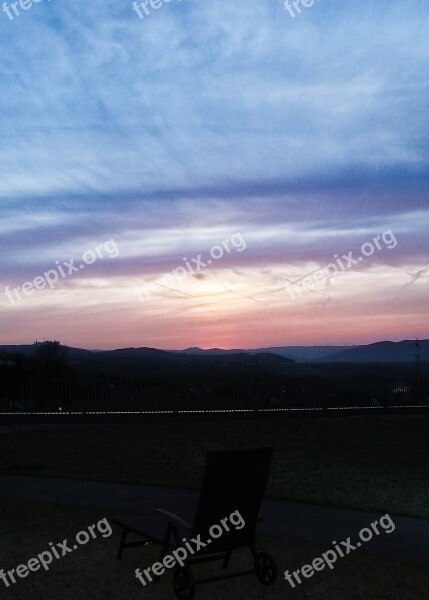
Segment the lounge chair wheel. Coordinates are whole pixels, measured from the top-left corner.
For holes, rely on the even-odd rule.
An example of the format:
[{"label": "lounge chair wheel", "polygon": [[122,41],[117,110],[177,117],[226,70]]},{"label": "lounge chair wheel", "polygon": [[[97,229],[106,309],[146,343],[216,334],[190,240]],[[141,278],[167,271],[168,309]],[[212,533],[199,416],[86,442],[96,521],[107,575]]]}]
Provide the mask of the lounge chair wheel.
[{"label": "lounge chair wheel", "polygon": [[257,578],[262,584],[267,586],[274,584],[277,578],[277,567],[275,562],[273,558],[268,553],[262,552],[258,552],[255,558],[255,562],[254,566]]},{"label": "lounge chair wheel", "polygon": [[195,593],[195,586],[193,582],[192,576],[188,567],[181,567],[176,570],[174,574],[174,589],[176,595],[179,600],[193,600]]}]

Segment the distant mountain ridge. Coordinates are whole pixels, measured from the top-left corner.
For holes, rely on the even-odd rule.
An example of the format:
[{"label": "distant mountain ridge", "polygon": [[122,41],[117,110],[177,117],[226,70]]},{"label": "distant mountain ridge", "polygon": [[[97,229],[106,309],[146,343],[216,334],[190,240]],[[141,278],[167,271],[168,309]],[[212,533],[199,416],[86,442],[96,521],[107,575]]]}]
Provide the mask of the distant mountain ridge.
[{"label": "distant mountain ridge", "polygon": [[[229,361],[244,360],[245,356],[257,356],[266,360],[273,354],[273,360],[282,358],[286,361],[304,363],[391,363],[414,362],[416,353],[416,340],[404,340],[399,342],[382,341],[366,345],[346,346],[295,346],[273,347],[254,349],[234,349],[226,350],[218,348],[204,349],[195,347],[182,350],[163,350],[154,348],[140,347],[121,348],[113,350],[89,350],[77,348],[67,347],[69,359],[73,362],[79,362],[87,360],[93,362],[106,360],[110,363],[147,360],[149,362],[164,362],[168,364],[178,364],[180,357],[188,363],[193,357],[201,359],[205,358],[214,360],[224,358]],[[33,356],[36,345],[0,345],[0,352],[5,355],[22,354],[26,356]],[[429,361],[429,340],[420,340],[421,361]]]},{"label": "distant mountain ridge", "polygon": [[[202,353],[198,355],[171,352],[164,350],[144,347],[138,348],[126,348],[94,352],[63,346],[67,351],[69,366],[82,376],[100,376],[104,377],[168,379],[195,376],[216,376],[221,381],[223,377],[238,376],[246,377],[256,373],[273,374],[281,372],[289,366],[294,365],[294,361],[290,359],[270,353],[260,353],[250,354],[246,352],[226,353],[219,355],[214,355]],[[38,344],[17,346],[0,346],[0,363],[12,367],[23,362],[16,359],[17,355],[24,356],[27,360],[27,368],[31,369],[34,365],[31,361],[38,347]]]},{"label": "distant mountain ridge", "polygon": [[[405,340],[398,342],[384,341],[362,346],[359,346],[341,351],[324,358],[319,362],[340,363],[373,363],[377,362],[386,363],[409,362],[414,361],[417,353],[416,344],[416,340]],[[429,340],[419,340],[421,361],[429,361]]]},{"label": "distant mountain ridge", "polygon": [[218,348],[204,349],[193,347],[182,350],[171,350],[171,352],[189,355],[204,355],[221,356],[227,354],[231,354],[246,353],[251,355],[263,353],[275,354],[282,357],[292,359],[298,362],[312,362],[317,360],[347,349],[354,348],[354,346],[287,346],[283,347],[272,347],[253,349],[234,349],[226,350]]},{"label": "distant mountain ridge", "polygon": [[[217,348],[205,350],[198,348],[189,348],[182,351],[173,351],[185,354],[198,355],[220,355],[231,353],[246,353],[250,354],[263,353],[270,353],[294,360],[299,363],[370,363],[379,362],[383,363],[410,362],[415,361],[416,349],[416,340],[404,340],[399,342],[382,341],[366,345],[346,346],[295,346],[273,347],[245,350],[224,350]],[[429,361],[429,340],[419,341],[422,361]]]}]

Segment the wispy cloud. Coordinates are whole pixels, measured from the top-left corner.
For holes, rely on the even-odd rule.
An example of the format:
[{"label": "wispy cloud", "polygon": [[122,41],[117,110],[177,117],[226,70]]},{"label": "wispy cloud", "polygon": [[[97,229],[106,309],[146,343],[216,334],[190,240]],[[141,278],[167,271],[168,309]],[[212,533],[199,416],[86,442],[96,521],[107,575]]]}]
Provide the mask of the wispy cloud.
[{"label": "wispy cloud", "polygon": [[[427,266],[429,135],[427,123],[428,85],[425,80],[428,46],[429,7],[426,0],[381,0],[377,3],[325,0],[293,21],[285,13],[282,1],[266,3],[250,0],[244,6],[224,0],[185,0],[167,5],[147,20],[139,21],[129,3],[96,0],[85,6],[66,0],[39,3],[12,21],[0,13],[0,86],[0,243],[0,286],[16,284],[49,268],[55,260],[65,260],[112,236],[121,248],[120,258],[111,264],[99,264],[52,294],[47,293],[12,313],[0,302],[0,318],[8,322],[4,335],[28,340],[35,328],[46,337],[51,330],[101,347],[103,329],[113,313],[118,316],[117,339],[127,336],[143,318],[126,290],[142,278],[155,278],[175,267],[183,256],[195,255],[237,230],[247,238],[247,252],[232,257],[228,265],[216,266],[211,280],[193,278],[185,295],[164,289],[162,305],[145,310],[145,330],[154,345],[178,346],[186,330],[198,343],[198,322],[211,340],[245,346],[246,328],[254,327],[254,339],[278,339],[274,321],[287,320],[290,334],[303,340],[314,302],[322,301],[326,319],[334,329],[339,308],[350,316],[360,309],[379,315],[387,294],[403,287],[394,321],[406,332],[418,319],[428,329],[419,312],[428,278],[415,275]],[[280,288],[283,276],[305,272],[390,227],[400,240],[396,253],[378,257],[341,285],[296,307],[286,306]],[[371,273],[375,294],[370,303],[360,285]],[[348,323],[348,340],[364,335],[364,330]],[[330,337],[320,323],[314,330],[321,341]],[[381,336],[387,334],[386,320],[377,318]],[[77,317],[81,325],[71,328],[63,319]]]}]

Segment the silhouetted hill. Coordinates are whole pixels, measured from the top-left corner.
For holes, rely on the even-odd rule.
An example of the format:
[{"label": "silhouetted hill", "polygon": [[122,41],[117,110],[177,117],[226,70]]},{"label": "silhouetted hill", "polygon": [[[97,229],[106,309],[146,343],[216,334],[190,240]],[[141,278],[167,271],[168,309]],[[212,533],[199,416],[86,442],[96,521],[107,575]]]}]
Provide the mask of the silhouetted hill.
[{"label": "silhouetted hill", "polygon": [[265,348],[255,351],[250,352],[268,352],[291,358],[297,362],[316,362],[323,358],[330,358],[328,357],[341,351],[353,348],[353,346],[287,346],[285,347],[275,347]]},{"label": "silhouetted hill", "polygon": [[203,349],[198,347],[193,347],[182,350],[171,350],[169,351],[176,354],[195,355],[209,355],[218,356],[228,354],[237,354],[249,352],[243,349],[231,349],[227,350],[218,348]]},{"label": "silhouetted hill", "polygon": [[[28,357],[32,357],[37,347],[34,343],[30,345],[0,345],[0,352],[6,353],[10,355],[20,354]],[[70,360],[82,359],[87,358],[92,355],[91,351],[83,349],[64,346],[67,350],[67,355]]]},{"label": "silhouetted hill", "polygon": [[[416,352],[414,339],[398,342],[385,341],[362,346],[318,346],[314,347],[292,346],[245,350],[233,350],[189,348],[182,351],[169,351],[146,347],[121,348],[107,351],[93,351],[66,346],[68,361],[78,374],[94,376],[134,378],[147,377],[172,377],[209,374],[213,375],[232,374],[243,375],[253,371],[271,373],[288,373],[296,361],[294,372],[310,374],[311,370],[323,368],[329,363],[333,365],[341,363],[358,364],[381,363],[409,363],[414,361]],[[11,360],[12,356],[20,355],[31,358],[37,345],[0,345],[0,356],[5,360]],[[429,340],[420,341],[422,361],[429,361]],[[303,369],[307,362],[305,371],[300,370],[300,363]]]},{"label": "silhouetted hill", "polygon": [[253,355],[253,354],[268,353],[289,358],[297,362],[314,362],[320,359],[354,347],[355,346],[286,346],[284,347],[272,347],[246,350],[242,349],[225,350],[217,348],[209,349],[202,349],[197,347],[190,348],[183,350],[175,350],[171,352],[191,355],[208,355],[219,356],[227,354],[247,353]]},{"label": "silhouetted hill", "polygon": [[[331,363],[372,363],[376,362],[385,363],[411,362],[415,360],[416,350],[416,344],[415,340],[406,340],[399,342],[384,341],[366,345],[360,346],[339,352],[319,360],[320,362]],[[429,339],[420,341],[421,356],[423,361],[429,361]]]},{"label": "silhouetted hill", "polygon": [[91,357],[86,357],[78,367],[89,374],[102,373],[119,377],[169,377],[208,372],[213,373],[237,372],[250,371],[256,368],[271,370],[278,370],[288,364],[293,364],[293,361],[271,354],[258,354],[250,356],[246,353],[229,353],[221,355],[198,355],[177,353],[148,348],[129,348],[118,350],[92,353]]},{"label": "silhouetted hill", "polygon": [[17,354],[21,354],[25,356],[31,356],[34,352],[34,345],[0,345],[0,351],[6,353],[10,355]]},{"label": "silhouetted hill", "polygon": [[[292,359],[299,363],[337,363],[341,362],[360,363],[380,362],[384,363],[405,362],[414,361],[416,352],[415,345],[415,340],[406,340],[398,342],[383,341],[367,345],[353,346],[296,346],[272,347],[250,350],[224,350],[216,348],[205,350],[198,348],[189,348],[180,352],[189,355],[206,355],[219,356],[231,353],[244,352],[250,354],[271,353]],[[429,340],[420,341],[422,361],[429,361]]]}]

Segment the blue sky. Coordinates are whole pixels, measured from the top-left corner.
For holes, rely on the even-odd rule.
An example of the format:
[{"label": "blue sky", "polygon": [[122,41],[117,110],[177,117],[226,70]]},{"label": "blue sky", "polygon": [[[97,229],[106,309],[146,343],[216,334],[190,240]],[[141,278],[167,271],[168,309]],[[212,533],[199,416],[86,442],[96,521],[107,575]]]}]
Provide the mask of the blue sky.
[{"label": "blue sky", "polygon": [[[314,344],[429,335],[427,312],[428,275],[424,273],[410,286],[413,276],[428,265],[428,104],[429,6],[425,0],[364,2],[319,0],[292,20],[281,1],[234,3],[221,0],[173,0],[140,21],[129,2],[93,1],[89,5],[65,0],[42,0],[12,20],[0,12],[0,132],[0,212],[1,286],[16,286],[112,237],[121,251],[118,259],[98,262],[54,290],[40,291],[14,307],[3,294],[0,300],[0,317],[5,343],[19,343],[46,336],[85,346],[148,345],[169,347],[309,343],[308,329],[314,332]],[[331,261],[333,253],[346,253],[390,227],[399,239],[396,250],[377,253],[346,278],[341,290],[334,288],[290,306],[281,287],[282,276],[298,276]],[[132,290],[140,281],[151,281],[181,264],[182,256],[196,256],[239,230],[246,239],[247,249],[214,266],[209,290],[200,279],[191,277],[181,290],[206,298],[202,306],[173,291],[163,290],[157,303],[141,305]],[[106,338],[106,323],[115,322],[114,333]],[[348,326],[337,329],[339,314]],[[233,286],[237,294],[223,294]]]}]

